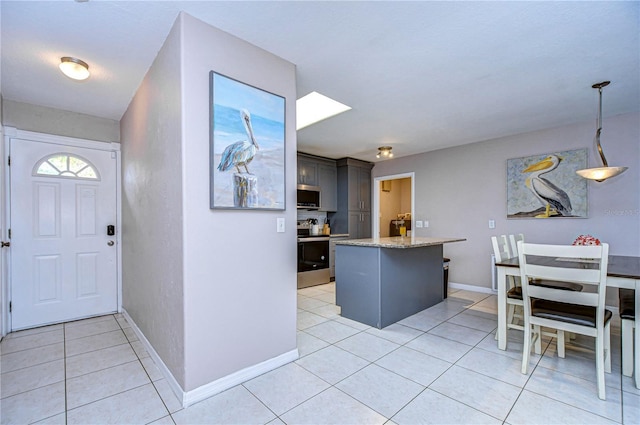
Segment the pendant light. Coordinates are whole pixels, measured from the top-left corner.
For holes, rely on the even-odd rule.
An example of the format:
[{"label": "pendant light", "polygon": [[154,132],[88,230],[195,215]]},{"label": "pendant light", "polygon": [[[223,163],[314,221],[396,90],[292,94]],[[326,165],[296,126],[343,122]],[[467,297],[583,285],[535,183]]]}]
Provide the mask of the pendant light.
[{"label": "pendant light", "polygon": [[603,167],[583,169],[581,170],[576,170],[577,174],[584,178],[601,182],[607,179],[618,175],[624,172],[629,167],[609,167],[601,146],[600,137],[602,130],[602,89],[611,83],[609,81],[605,81],[593,85],[592,88],[598,89],[599,95],[599,103],[598,112],[597,129],[594,141],[596,142],[598,152],[603,164]]}]

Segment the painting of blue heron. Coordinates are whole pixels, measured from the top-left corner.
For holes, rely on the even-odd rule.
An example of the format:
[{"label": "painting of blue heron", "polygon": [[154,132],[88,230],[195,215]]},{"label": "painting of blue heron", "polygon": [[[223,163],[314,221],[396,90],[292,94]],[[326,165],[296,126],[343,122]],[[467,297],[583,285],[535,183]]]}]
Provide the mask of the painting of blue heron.
[{"label": "painting of blue heron", "polygon": [[507,218],[587,218],[587,180],[579,176],[576,171],[587,167],[587,149],[577,149],[511,159],[507,160]]},{"label": "painting of blue heron", "polygon": [[211,70],[210,75],[211,104],[210,141],[210,208],[239,209],[258,209],[285,210],[285,98],[280,96],[241,82]]}]

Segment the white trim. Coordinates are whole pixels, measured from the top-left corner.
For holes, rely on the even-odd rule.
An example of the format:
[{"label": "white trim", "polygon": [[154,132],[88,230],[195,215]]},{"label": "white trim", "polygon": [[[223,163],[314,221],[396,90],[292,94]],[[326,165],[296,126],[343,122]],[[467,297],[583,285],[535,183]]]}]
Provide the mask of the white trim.
[{"label": "white trim", "polygon": [[473,285],[458,283],[453,282],[449,282],[448,284],[449,288],[457,289],[460,290],[464,290],[472,292],[484,293],[489,294],[494,294],[495,292],[490,288]]},{"label": "white trim", "polygon": [[210,397],[249,380],[298,359],[299,353],[297,348],[285,353],[252,366],[243,369],[199,387],[193,390],[185,392],[176,380],[173,375],[125,309],[122,309],[122,313],[125,317],[162,374],[167,380],[170,387],[184,408]]},{"label": "white trim", "polygon": [[69,137],[22,130],[11,127],[5,127],[5,137],[16,139],[22,139],[66,146],[70,146],[100,150],[111,151],[120,151],[120,144],[118,143],[76,138]]},{"label": "white trim", "polygon": [[247,381],[298,359],[300,355],[297,348],[252,366],[248,367],[216,380],[195,389],[184,394],[183,407],[187,407],[214,395]]},{"label": "white trim", "polygon": [[399,174],[375,177],[373,183],[373,192],[372,229],[372,237],[379,237],[380,233],[380,201],[379,197],[380,189],[380,182],[382,181],[409,178],[411,179],[411,216],[412,224],[411,228],[415,231],[415,227],[413,224],[415,217],[415,172],[408,172]]}]

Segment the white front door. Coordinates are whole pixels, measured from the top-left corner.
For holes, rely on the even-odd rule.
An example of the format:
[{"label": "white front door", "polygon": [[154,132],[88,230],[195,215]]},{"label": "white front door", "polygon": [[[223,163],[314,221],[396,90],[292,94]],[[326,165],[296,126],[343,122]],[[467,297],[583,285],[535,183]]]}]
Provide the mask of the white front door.
[{"label": "white front door", "polygon": [[11,160],[10,171],[11,287],[11,329],[16,330],[113,312],[117,311],[118,289],[116,235],[108,235],[108,226],[116,226],[117,211],[116,184],[117,163],[115,154],[107,151],[17,139],[11,139],[9,153]]}]

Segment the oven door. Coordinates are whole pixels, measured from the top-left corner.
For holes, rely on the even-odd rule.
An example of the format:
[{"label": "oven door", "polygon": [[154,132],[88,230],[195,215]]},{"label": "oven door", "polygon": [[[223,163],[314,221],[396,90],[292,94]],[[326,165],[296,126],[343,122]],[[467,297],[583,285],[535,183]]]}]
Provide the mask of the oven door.
[{"label": "oven door", "polygon": [[305,272],[330,268],[329,267],[329,242],[328,238],[303,238],[298,240],[298,272]]}]

